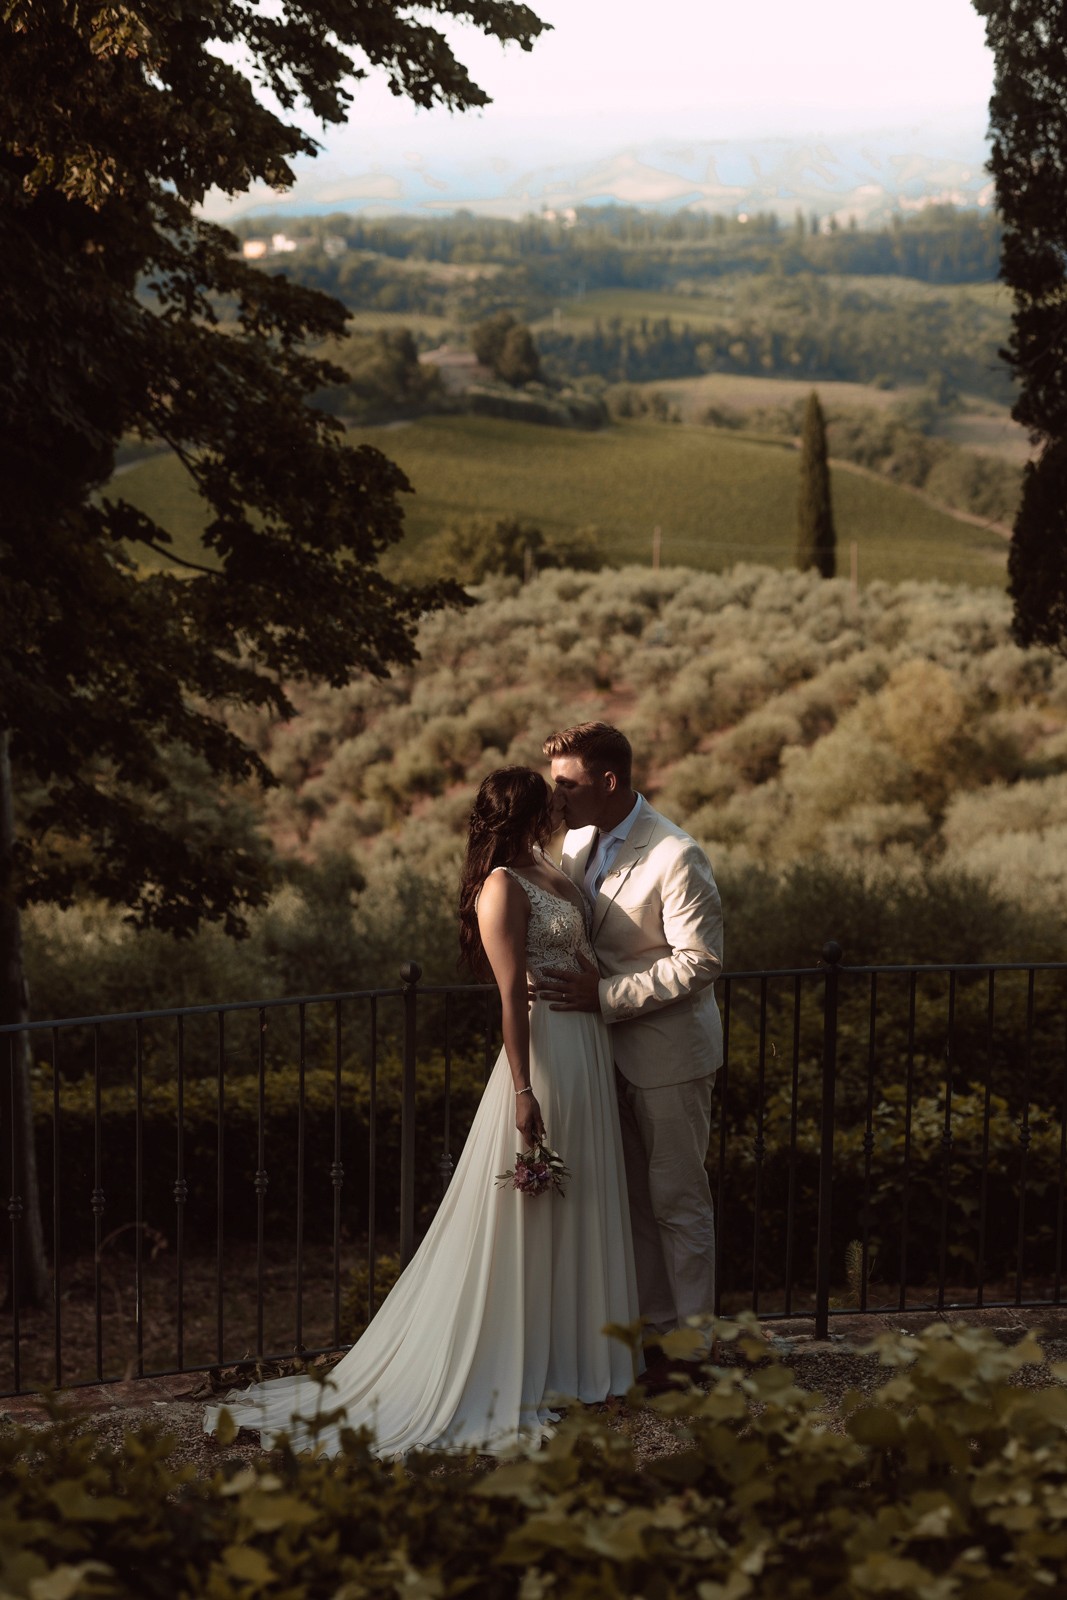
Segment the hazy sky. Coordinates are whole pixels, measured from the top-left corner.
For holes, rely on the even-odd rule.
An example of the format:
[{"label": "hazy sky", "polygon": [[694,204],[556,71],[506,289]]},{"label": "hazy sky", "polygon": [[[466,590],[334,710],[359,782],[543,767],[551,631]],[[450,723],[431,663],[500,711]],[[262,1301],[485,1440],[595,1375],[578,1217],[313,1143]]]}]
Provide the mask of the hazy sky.
[{"label": "hazy sky", "polygon": [[[862,0],[757,0],[550,0],[534,0],[534,8],[553,28],[528,52],[501,46],[467,27],[449,29],[457,54],[495,103],[482,112],[454,115],[442,110],[421,112],[393,95],[373,72],[356,90],[349,121],[343,128],[304,124],[324,147],[316,161],[295,163],[298,181],[288,200],[395,204],[412,185],[397,172],[424,174],[428,204],[477,203],[483,183],[489,205],[493,165],[512,173],[579,159],[597,161],[650,142],[811,137],[910,128],[926,154],[949,154],[952,139],[929,130],[939,128],[965,133],[970,164],[981,147],[992,80],[992,59],[985,46],[983,24],[968,0],[896,0],[892,8]],[[207,206],[215,214],[267,207],[277,198],[260,185],[233,205],[216,195]]]},{"label": "hazy sky", "polygon": [[[726,0],[543,0],[533,8],[554,28],[528,52],[502,47],[467,28],[454,29],[459,54],[495,103],[481,118],[484,133],[503,124],[539,125],[550,137],[565,123],[637,124],[665,134],[702,131],[706,137],[768,135],[923,119],[937,113],[981,112],[991,93],[992,67],[981,20],[968,0],[896,0],[892,7],[856,0],[753,0],[747,4]],[[417,114],[369,81],[358,91],[352,122],[368,129],[446,127],[455,120],[442,113]]]}]

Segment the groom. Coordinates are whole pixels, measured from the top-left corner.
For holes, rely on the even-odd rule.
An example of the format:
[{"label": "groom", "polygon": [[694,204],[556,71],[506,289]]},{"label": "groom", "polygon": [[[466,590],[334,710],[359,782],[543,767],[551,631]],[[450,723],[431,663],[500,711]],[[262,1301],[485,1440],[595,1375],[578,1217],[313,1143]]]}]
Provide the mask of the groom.
[{"label": "groom", "polygon": [[713,1312],[715,1259],[714,1216],[704,1159],[709,1145],[713,1078],[722,1061],[722,1027],[712,987],[723,966],[721,901],[706,853],[691,837],[658,813],[631,787],[631,746],[620,730],[603,723],[585,723],[553,735],[543,743],[566,829],[561,867],[585,894],[591,909],[591,939],[599,966],[576,973],[547,968],[537,993],[559,1010],[600,1011],[610,1028],[616,1069],[640,1308],[647,1328],[655,1335],[676,1327],[690,1316]]}]

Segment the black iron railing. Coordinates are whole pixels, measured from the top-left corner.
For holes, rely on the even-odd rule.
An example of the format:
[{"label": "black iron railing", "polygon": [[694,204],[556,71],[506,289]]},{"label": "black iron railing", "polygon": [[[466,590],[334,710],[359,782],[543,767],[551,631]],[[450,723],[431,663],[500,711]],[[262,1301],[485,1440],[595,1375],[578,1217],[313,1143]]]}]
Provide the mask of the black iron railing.
[{"label": "black iron railing", "polygon": [[[390,1257],[405,1262],[448,1179],[499,1039],[499,1008],[491,986],[422,986],[419,966],[406,963],[395,988],[42,1022],[0,1029],[0,1068],[9,1172],[6,1335],[0,1353],[0,1392],[262,1362],[341,1348],[379,1302]],[[816,967],[728,974],[718,984],[725,1052],[709,1166],[717,1208],[718,1312],[750,1307],[765,1317],[810,1316],[820,1336],[837,1310],[940,1310],[951,1304],[1035,1306],[1062,1303],[1067,1181],[1067,964],[844,967],[834,944]],[[28,1074],[34,1099],[39,1198],[50,1252],[48,1306],[32,1305],[26,1291],[32,1196],[16,1105]]]}]

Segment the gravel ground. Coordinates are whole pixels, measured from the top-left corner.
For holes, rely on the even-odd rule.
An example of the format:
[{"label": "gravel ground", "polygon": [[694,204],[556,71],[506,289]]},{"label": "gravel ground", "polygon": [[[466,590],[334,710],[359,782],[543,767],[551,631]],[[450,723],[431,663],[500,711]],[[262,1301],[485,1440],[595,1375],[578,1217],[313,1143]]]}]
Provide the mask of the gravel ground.
[{"label": "gravel ground", "polygon": [[[162,1379],[144,1379],[67,1391],[62,1399],[79,1412],[103,1445],[119,1443],[124,1433],[147,1423],[164,1426],[175,1438],[174,1459],[194,1463],[201,1474],[212,1475],[226,1459],[252,1461],[265,1457],[255,1437],[243,1432],[224,1452],[202,1432],[203,1407],[217,1401],[218,1390],[207,1375],[184,1375]],[[834,1405],[850,1390],[874,1391],[887,1375],[875,1356],[862,1354],[863,1347],[878,1334],[892,1330],[914,1334],[934,1320],[929,1313],[837,1317],[829,1340],[813,1339],[809,1322],[763,1324],[768,1345],[793,1372],[802,1388],[820,1392]],[[1053,1309],[1025,1321],[1017,1311],[999,1309],[980,1312],[946,1312],[940,1320],[985,1326],[1006,1342],[1015,1343],[1029,1331],[1038,1332],[1046,1358],[1043,1366],[1027,1366],[1015,1378],[1025,1387],[1042,1388],[1056,1383],[1051,1364],[1067,1360],[1067,1312]],[[684,1448],[683,1428],[658,1412],[613,1401],[593,1410],[607,1422],[630,1435],[639,1459],[646,1460],[674,1453]],[[39,1397],[27,1396],[1,1401],[3,1420],[36,1428],[50,1425]]]}]

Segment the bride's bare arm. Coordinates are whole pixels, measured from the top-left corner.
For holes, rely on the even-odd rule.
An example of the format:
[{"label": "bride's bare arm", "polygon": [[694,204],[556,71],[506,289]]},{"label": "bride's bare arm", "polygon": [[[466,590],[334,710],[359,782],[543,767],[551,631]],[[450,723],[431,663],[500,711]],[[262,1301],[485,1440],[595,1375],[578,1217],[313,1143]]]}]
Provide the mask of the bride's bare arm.
[{"label": "bride's bare arm", "polygon": [[529,898],[521,886],[501,870],[490,875],[482,888],[478,903],[478,924],[483,945],[501,995],[504,1045],[516,1093],[516,1127],[528,1145],[545,1131],[540,1108],[530,1087],[530,1052],[529,1001],[526,971],[526,939],[530,913]]}]

